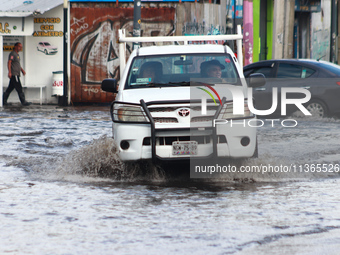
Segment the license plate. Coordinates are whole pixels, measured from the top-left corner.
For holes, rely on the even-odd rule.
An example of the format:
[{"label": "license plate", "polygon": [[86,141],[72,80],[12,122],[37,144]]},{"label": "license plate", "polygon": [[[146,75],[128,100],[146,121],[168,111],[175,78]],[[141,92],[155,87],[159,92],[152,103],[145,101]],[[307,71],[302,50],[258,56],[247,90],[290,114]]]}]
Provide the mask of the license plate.
[{"label": "license plate", "polygon": [[177,141],[172,143],[172,155],[197,155],[197,144],[199,144],[195,141]]}]

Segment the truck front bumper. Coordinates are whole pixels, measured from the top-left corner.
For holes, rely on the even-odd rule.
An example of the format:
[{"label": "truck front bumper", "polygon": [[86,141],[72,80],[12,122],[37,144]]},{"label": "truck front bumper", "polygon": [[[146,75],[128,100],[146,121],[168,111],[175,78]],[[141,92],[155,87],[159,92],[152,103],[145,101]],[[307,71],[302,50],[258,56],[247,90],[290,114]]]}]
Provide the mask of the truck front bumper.
[{"label": "truck front bumper", "polygon": [[[226,124],[215,125],[216,133],[210,128],[195,129],[197,128],[185,129],[171,129],[157,130],[155,137],[154,154],[152,148],[152,134],[150,125],[144,124],[132,124],[114,123],[113,130],[113,134],[119,153],[121,160],[126,161],[134,161],[142,159],[179,160],[194,158],[225,157],[228,158],[244,158],[253,156],[256,146],[256,128],[244,125],[247,122],[243,120],[233,121],[233,126]],[[177,141],[194,141],[198,141],[197,150],[197,155],[173,155],[173,149],[172,142]]]}]

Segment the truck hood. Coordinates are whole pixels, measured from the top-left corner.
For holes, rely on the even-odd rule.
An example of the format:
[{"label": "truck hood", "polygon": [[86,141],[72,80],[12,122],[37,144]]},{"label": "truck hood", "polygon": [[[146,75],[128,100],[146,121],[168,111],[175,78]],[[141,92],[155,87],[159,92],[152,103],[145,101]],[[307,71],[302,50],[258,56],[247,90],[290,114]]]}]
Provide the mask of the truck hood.
[{"label": "truck hood", "polygon": [[145,102],[156,101],[162,101],[185,100],[189,100],[200,99],[204,97],[211,100],[212,96],[217,100],[219,96],[221,98],[226,97],[227,100],[231,100],[235,94],[235,88],[239,91],[238,96],[241,92],[243,96],[244,94],[243,88],[239,86],[222,84],[209,87],[203,86],[164,87],[160,88],[158,87],[152,88],[132,89],[124,90],[119,92],[116,98],[117,101],[135,103],[139,103],[142,98]]},{"label": "truck hood", "polygon": [[163,87],[161,88],[157,87],[152,88],[133,89],[123,90],[122,92],[116,100],[126,102],[136,103],[140,103],[141,98],[146,102],[152,101],[175,100],[190,100],[190,87]]}]

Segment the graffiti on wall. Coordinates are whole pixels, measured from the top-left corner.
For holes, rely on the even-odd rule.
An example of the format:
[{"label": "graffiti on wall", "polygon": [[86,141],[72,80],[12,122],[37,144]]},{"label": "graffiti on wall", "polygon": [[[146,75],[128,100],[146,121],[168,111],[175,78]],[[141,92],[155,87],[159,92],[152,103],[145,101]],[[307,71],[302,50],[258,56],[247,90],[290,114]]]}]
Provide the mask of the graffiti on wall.
[{"label": "graffiti on wall", "polygon": [[[116,37],[115,34],[113,21],[107,20],[99,23],[90,31],[88,33],[84,33],[77,37],[72,45],[71,54],[71,63],[81,68],[81,84],[101,83],[102,77],[115,77],[116,72],[113,63],[118,57],[117,53],[112,45]],[[86,18],[82,18],[71,25],[70,33],[73,34],[81,31],[82,27],[88,27],[87,23],[80,21]],[[97,74],[99,70],[100,75]]]},{"label": "graffiti on wall", "polygon": [[192,22],[186,22],[182,28],[182,34],[185,35],[212,35],[225,34],[225,27],[218,25],[207,25],[204,20],[202,23]]},{"label": "graffiti on wall", "polygon": [[[207,25],[203,19],[203,23],[191,22],[187,22],[183,25],[182,30],[182,35],[188,36],[199,35],[216,35],[225,34],[225,27],[218,25]],[[225,42],[223,41],[192,41],[191,44],[222,44]]]},{"label": "graffiti on wall", "polygon": [[[133,25],[133,21],[129,21],[121,27],[112,20],[107,20],[100,23],[94,28],[92,32],[81,34],[74,43],[72,49],[72,64],[79,66],[82,70],[82,83],[90,84],[93,83],[101,83],[102,79],[94,74],[92,71],[100,67],[100,70],[104,71],[107,77],[119,79],[118,73],[119,69],[118,48],[117,37],[118,29],[124,29],[127,31],[132,31]],[[167,35],[174,30],[173,24],[167,23],[162,24],[161,29],[159,29],[152,23],[143,25],[147,28],[141,32],[143,36]],[[132,45],[127,45],[128,53],[131,53]],[[87,23],[84,23],[79,28],[89,27]],[[77,33],[78,30],[71,30],[71,33]]]},{"label": "graffiti on wall", "polygon": [[321,29],[319,30],[313,29],[312,40],[312,58],[315,59],[321,59],[325,60],[329,59],[330,49],[330,33],[329,29]]},{"label": "graffiti on wall", "polygon": [[[118,9],[116,8],[104,8],[100,11],[96,10],[96,12],[88,13],[88,8],[73,8],[73,13],[71,13],[70,31],[71,41],[71,72],[72,100],[75,102],[101,102],[111,100],[106,98],[106,94],[100,90],[100,85],[103,79],[108,78],[114,78],[118,80],[120,76],[119,69],[119,46],[117,41],[119,29],[125,29],[128,35],[132,35],[133,25],[133,8]],[[143,36],[171,35],[174,31],[174,19],[175,13],[173,8],[152,8],[155,10],[147,12],[147,17],[142,19],[141,30]],[[127,58],[131,52],[132,45],[127,45]]]}]

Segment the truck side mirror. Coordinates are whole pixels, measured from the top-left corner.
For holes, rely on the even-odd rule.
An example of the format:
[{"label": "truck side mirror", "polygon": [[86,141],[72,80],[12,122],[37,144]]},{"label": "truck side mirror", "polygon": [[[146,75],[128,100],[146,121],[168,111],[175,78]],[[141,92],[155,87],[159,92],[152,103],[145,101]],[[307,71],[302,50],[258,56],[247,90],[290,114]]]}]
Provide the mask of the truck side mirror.
[{"label": "truck side mirror", "polygon": [[117,80],[115,79],[104,79],[101,84],[101,89],[104,91],[114,93],[118,93],[117,82]]},{"label": "truck side mirror", "polygon": [[266,84],[266,80],[264,75],[261,73],[253,73],[255,74],[251,74],[248,79],[249,80],[248,85],[249,83],[249,87],[260,87],[265,85]]}]

